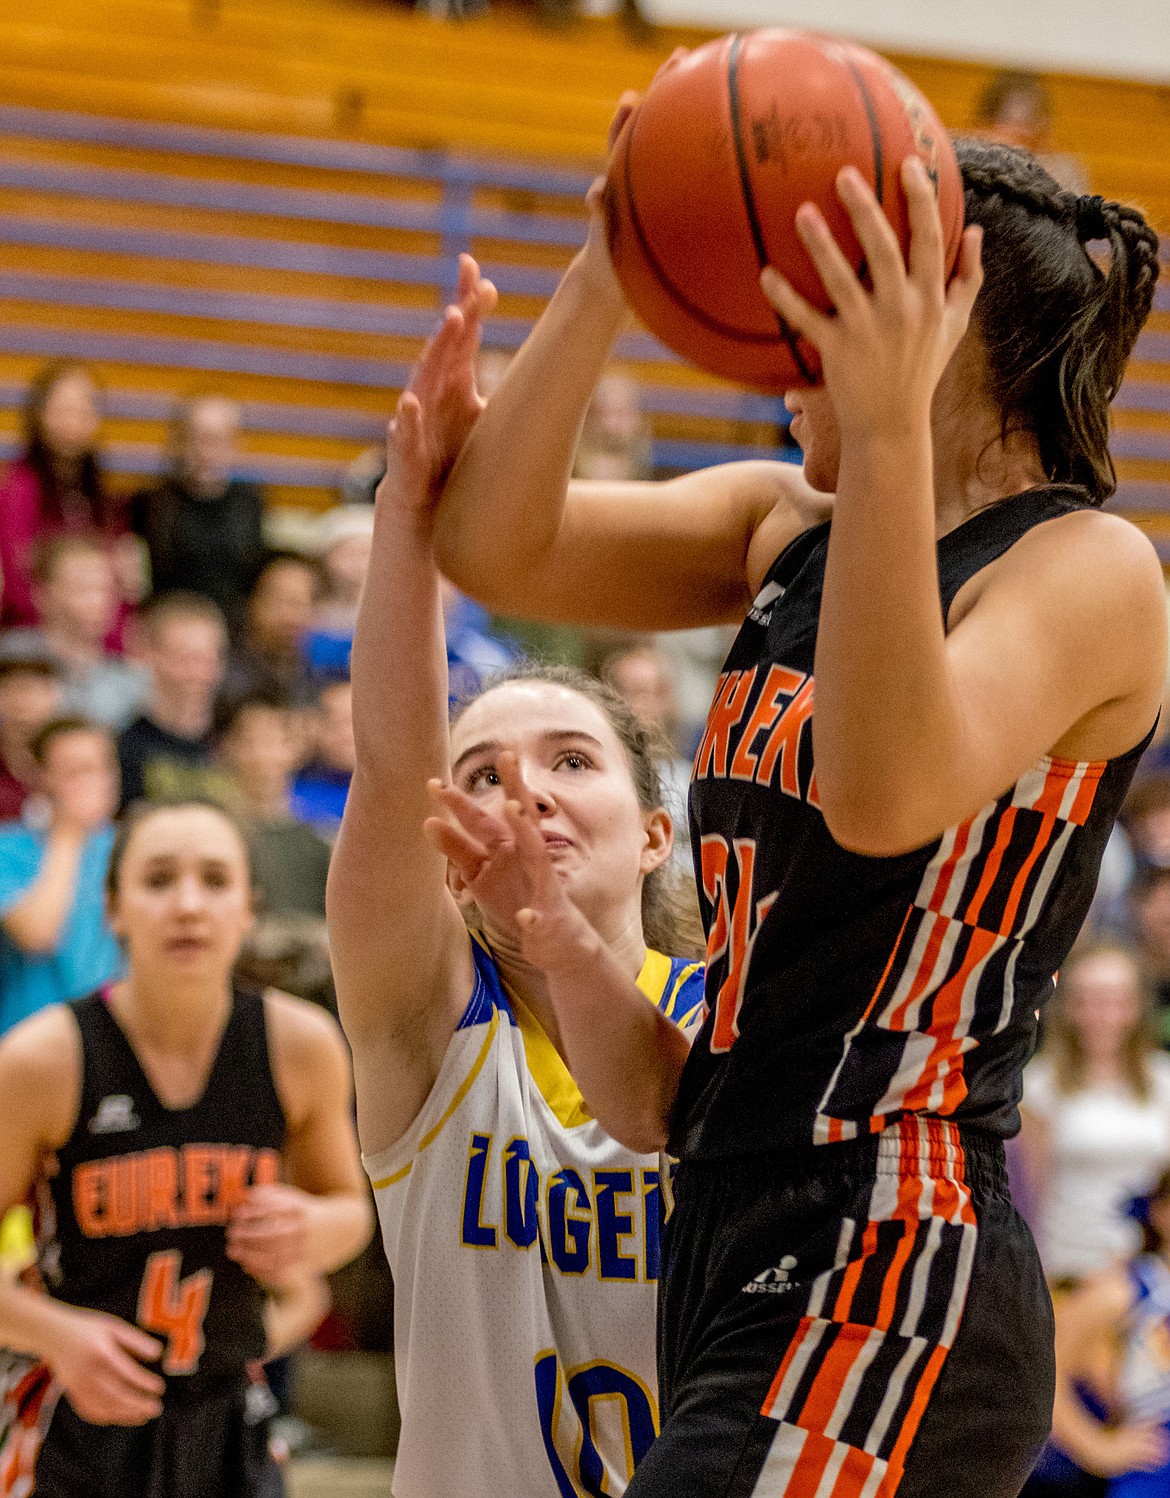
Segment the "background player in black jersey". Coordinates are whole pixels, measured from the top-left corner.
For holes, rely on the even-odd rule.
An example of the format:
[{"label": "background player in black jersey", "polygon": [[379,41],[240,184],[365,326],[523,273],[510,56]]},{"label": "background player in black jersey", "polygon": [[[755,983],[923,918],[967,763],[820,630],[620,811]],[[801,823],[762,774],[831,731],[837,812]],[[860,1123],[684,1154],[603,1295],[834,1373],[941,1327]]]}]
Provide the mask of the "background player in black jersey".
[{"label": "background player in black jersey", "polygon": [[[529,956],[544,962],[559,1017],[610,973],[605,1029],[562,1025],[584,1094],[619,1139],[661,1099],[655,1134],[682,1157],[661,1285],[659,1348],[664,1430],[631,1483],[629,1495],[1008,1496],[1018,1492],[1052,1412],[1051,1311],[1033,1247],[1005,1192],[1001,1139],[1018,1128],[1019,1073],[1034,1043],[1036,1014],[1086,912],[1109,825],[1159,711],[1165,665],[1166,607],[1158,558],[1138,530],[1095,509],[1116,486],[1107,448],[1108,408],[1154,296],[1158,240],[1136,210],[1064,192],[1026,152],[960,142],[968,227],[956,275],[947,287],[935,195],[919,163],[902,170],[913,234],[908,262],[860,174],[842,171],[837,190],[865,252],[872,290],[857,279],[811,204],[795,220],[836,310],[821,317],[770,271],[762,286],[779,311],[820,350],[825,386],[789,395],[805,472],[766,463],[727,466],[660,485],[569,484],[574,444],[592,387],[627,316],[599,224],[458,454],[438,514],[436,548],[443,569],[491,608],[569,622],[663,629],[742,620],[695,762],[691,829],[708,937],[708,1020],[689,1055],[664,1052],[590,933],[546,878],[530,925]],[[604,1083],[620,1063],[627,1101]],[[516,831],[537,868],[542,850]]]},{"label": "background player in black jersey", "polygon": [[114,847],[108,877],[109,918],[127,953],[127,978],[82,1001],[49,1008],[15,1028],[0,1045],[1,1211],[36,1193],[39,1288],[0,1283],[0,1347],[11,1349],[0,1385],[0,1492],[51,1498],[219,1498],[280,1493],[280,1478],[268,1456],[264,1402],[249,1397],[255,1362],[278,1348],[266,1345],[266,1296],[277,1297],[277,1321],[287,1322],[314,1277],[357,1255],[373,1230],[352,1123],[348,1057],[338,1028],[320,1009],[282,994],[233,991],[231,971],[252,920],[253,901],[246,846],[235,823],[215,807],[189,802],[133,814]]}]

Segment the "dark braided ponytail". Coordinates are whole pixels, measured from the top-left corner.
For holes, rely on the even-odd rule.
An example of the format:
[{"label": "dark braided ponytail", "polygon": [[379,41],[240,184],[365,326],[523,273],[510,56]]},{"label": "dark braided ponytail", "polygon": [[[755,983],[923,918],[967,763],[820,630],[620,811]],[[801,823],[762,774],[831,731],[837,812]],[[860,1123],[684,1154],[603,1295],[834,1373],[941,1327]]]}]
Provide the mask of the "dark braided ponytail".
[{"label": "dark braided ponytail", "polygon": [[[1063,189],[1028,151],[1005,145],[962,139],[955,142],[964,182],[967,223],[984,227],[984,280],[973,315],[985,348],[992,393],[1002,411],[1004,432],[1021,430],[1035,435],[1046,474],[1052,481],[1081,485],[1099,505],[1115,491],[1116,477],[1108,446],[1108,407],[1119,388],[1130,353],[1151,310],[1158,273],[1158,238],[1138,210],[1094,196],[1079,196]],[[1089,243],[1108,243],[1109,263],[1105,270],[1088,254]]]}]

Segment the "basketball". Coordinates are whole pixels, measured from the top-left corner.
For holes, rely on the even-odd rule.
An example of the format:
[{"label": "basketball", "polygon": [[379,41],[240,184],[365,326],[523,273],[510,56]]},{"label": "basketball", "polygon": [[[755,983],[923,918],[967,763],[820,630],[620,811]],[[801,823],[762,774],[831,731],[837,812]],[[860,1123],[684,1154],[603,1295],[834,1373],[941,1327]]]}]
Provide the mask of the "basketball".
[{"label": "basketball", "polygon": [[808,301],[826,311],[830,306],[819,277],[794,228],[794,215],[802,201],[817,203],[847,257],[862,272],[863,254],[834,186],[842,166],[854,164],[868,181],[907,252],[910,228],[899,169],[905,157],[917,151],[938,189],[949,277],[958,255],[964,219],[962,178],[946,132],[928,101],[902,73],[868,49],[830,37],[779,29],[769,29],[712,40],[662,71],[626,121],[613,152],[602,200],[611,258],[627,299],[640,320],[674,352],[716,375],[772,393],[819,382],[817,351],[785,323],[766,300],[759,284],[760,269],[772,263]]}]

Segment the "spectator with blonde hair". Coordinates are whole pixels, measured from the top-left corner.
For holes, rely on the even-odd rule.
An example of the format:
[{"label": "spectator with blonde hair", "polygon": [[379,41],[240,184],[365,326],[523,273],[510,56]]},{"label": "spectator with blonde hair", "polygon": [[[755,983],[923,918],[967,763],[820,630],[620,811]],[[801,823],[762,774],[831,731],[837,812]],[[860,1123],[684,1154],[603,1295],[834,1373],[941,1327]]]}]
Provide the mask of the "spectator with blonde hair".
[{"label": "spectator with blonde hair", "polygon": [[1122,944],[1098,942],[1075,951],[1062,970],[1055,998],[1047,1010],[1042,1051],[1025,1071],[1022,1107],[1024,1161],[1036,1203],[1036,1238],[1050,1282],[1079,1281],[1134,1251],[1138,1232],[1125,1211],[1130,1198],[1147,1190],[1170,1161],[1170,1058],[1158,1051],[1150,1019],[1150,1006],[1135,953]]}]

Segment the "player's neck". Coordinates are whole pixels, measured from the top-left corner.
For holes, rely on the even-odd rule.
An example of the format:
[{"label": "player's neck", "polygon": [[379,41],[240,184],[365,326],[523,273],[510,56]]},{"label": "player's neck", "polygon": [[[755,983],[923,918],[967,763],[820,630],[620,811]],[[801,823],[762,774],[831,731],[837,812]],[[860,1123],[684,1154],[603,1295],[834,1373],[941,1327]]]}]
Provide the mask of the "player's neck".
[{"label": "player's neck", "polygon": [[172,976],[137,972],[111,987],[110,1000],[114,1014],[135,1045],[158,1054],[201,1060],[224,1030],[232,1005],[231,986],[202,979],[177,980]]},{"label": "player's neck", "polygon": [[1000,501],[1048,482],[1035,434],[1004,423],[1003,413],[988,392],[975,346],[965,357],[957,355],[944,373],[933,402],[931,421],[936,512],[936,535],[940,538],[978,512]]}]

